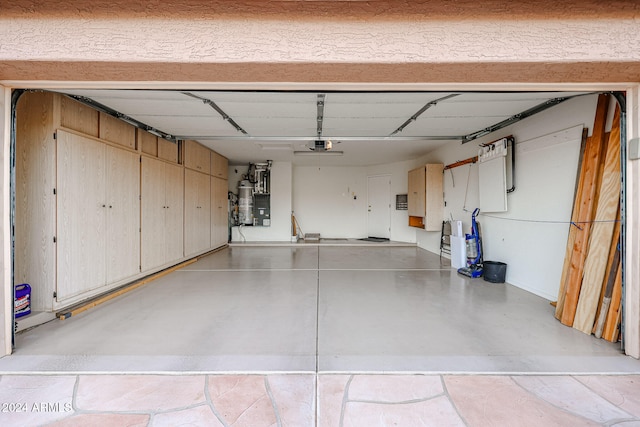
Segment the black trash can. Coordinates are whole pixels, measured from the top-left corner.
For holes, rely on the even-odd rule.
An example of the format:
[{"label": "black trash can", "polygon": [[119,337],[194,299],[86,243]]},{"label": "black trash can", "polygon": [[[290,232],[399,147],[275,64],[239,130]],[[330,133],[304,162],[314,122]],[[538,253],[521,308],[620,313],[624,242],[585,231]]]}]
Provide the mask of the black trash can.
[{"label": "black trash can", "polygon": [[501,262],[493,261],[483,261],[483,274],[484,280],[489,282],[496,283],[504,283],[505,281],[506,272],[507,264]]}]

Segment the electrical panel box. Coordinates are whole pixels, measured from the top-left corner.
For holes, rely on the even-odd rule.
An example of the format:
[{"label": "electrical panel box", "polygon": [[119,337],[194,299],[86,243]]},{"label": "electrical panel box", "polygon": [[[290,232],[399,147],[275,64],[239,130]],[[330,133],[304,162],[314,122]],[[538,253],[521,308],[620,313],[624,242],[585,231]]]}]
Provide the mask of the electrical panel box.
[{"label": "electrical panel box", "polygon": [[261,194],[255,193],[254,198],[253,213],[254,225],[259,226],[270,226],[270,194]]}]

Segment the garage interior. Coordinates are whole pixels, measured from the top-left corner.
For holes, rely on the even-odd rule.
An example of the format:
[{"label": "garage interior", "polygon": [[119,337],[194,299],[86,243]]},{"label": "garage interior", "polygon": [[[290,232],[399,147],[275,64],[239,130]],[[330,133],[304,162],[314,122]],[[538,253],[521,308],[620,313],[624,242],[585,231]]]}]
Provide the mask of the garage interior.
[{"label": "garage interior", "polygon": [[[0,15],[1,270],[3,270],[0,402],[41,402],[45,411],[0,412],[0,425],[194,425],[388,426],[388,425],[636,425],[640,420],[639,161],[633,153],[639,136],[639,8],[637,1],[223,1],[128,2],[122,1],[43,2],[20,0],[4,4]],[[107,135],[45,119],[61,116],[56,111],[40,111],[38,127],[52,130],[46,147],[55,147],[54,129],[68,146],[80,139],[105,154],[105,180],[123,177],[106,166],[114,152],[142,158],[139,170],[153,168],[155,178],[175,171],[196,176],[180,157],[190,139],[220,154],[218,162],[231,161],[226,170],[227,189],[239,195],[238,185],[250,162],[270,161],[269,225],[232,227],[230,245],[149,282],[146,275],[170,267],[159,262],[185,256],[184,240],[204,242],[206,234],[169,226],[173,205],[166,199],[184,185],[157,193],[166,233],[150,233],[158,239],[153,253],[141,238],[139,264],[126,264],[131,270],[85,287],[96,271],[83,271],[80,280],[62,281],[58,300],[56,258],[46,249],[53,247],[58,208],[51,200],[59,186],[47,185],[28,215],[45,215],[50,232],[31,236],[45,261],[36,265],[47,281],[19,278],[17,264],[22,262],[11,237],[14,196],[25,182],[12,173],[11,97],[18,89],[43,90],[98,98],[97,90],[137,91],[130,104],[112,110],[159,116],[130,148],[114,141],[123,121],[104,119],[111,124]],[[579,229],[566,221],[574,221],[579,129],[588,129],[587,140],[594,139],[598,92],[620,91],[627,95],[627,125],[622,127],[625,348],[564,325],[553,316],[575,302],[576,292],[556,309],[549,304],[563,294],[558,278],[565,272],[567,241]],[[514,184],[507,168],[507,212],[481,211],[484,258],[507,263],[506,284],[458,276],[448,256],[439,259],[440,233],[409,226],[408,217],[422,217],[397,208],[395,195],[409,194],[409,173],[427,165],[452,165],[479,155],[479,145],[512,135],[517,148]],[[271,93],[307,96],[308,133],[302,140],[229,138],[246,136],[226,122],[226,140],[193,124],[181,132],[163,126],[173,119],[145,108],[129,109],[147,92],[173,92],[167,101],[193,102],[175,115],[203,114],[209,127],[224,116],[187,92],[215,100],[216,106],[250,134],[254,131],[218,97],[224,93]],[[391,140],[386,138],[432,100],[459,93],[441,102],[440,108],[474,95],[488,103],[491,93],[567,92],[581,95],[485,136],[462,145],[461,141],[409,141],[413,126],[438,112],[432,105]],[[317,138],[318,94],[325,94],[329,116],[332,94],[398,93],[420,99],[383,135],[384,141],[328,133],[323,119],[323,136],[345,136],[332,140],[332,150],[343,154],[294,155],[293,151],[309,151]],[[464,233],[469,233],[471,211],[482,202],[478,161],[447,169],[443,175],[442,219],[463,220]],[[389,176],[391,209],[389,242],[367,242],[369,183],[379,190]],[[105,242],[137,241],[123,238],[132,228],[108,227],[118,203],[93,230],[104,232],[105,261],[138,250]],[[21,319],[13,349],[13,284],[27,280],[34,287],[32,315]],[[143,284],[81,313],[72,309],[75,304],[131,281]],[[494,105],[477,113],[499,115],[464,132],[474,133],[545,101],[504,112]],[[59,171],[49,155],[27,168],[56,179]],[[182,252],[169,255],[164,243],[182,231]],[[96,256],[95,244],[78,238],[83,248],[72,255]],[[72,180],[81,191],[102,181],[89,173],[86,180]],[[173,143],[162,136],[192,136],[174,155]],[[96,263],[66,262],[68,276]],[[74,223],[84,224],[73,201],[65,212]],[[421,147],[408,158],[393,157],[408,147]],[[209,172],[209,186],[226,179]],[[54,319],[56,310],[72,315],[64,321]],[[611,109],[603,132],[614,129]],[[140,190],[159,180],[140,178]],[[48,322],[29,330],[27,319]],[[457,125],[444,135],[462,137]],[[370,130],[383,123],[378,116],[368,124]],[[450,116],[470,106],[460,102]],[[297,231],[308,240],[290,241]]]},{"label": "garage interior", "polygon": [[[31,314],[18,319],[14,354],[0,360],[2,370],[57,372],[65,365],[81,371],[358,372],[638,372],[638,362],[623,355],[619,343],[610,343],[559,324],[549,302],[557,300],[574,203],[583,136],[592,134],[599,94],[590,92],[314,92],[103,90],[25,91],[16,109],[16,145],[15,284],[31,283]],[[471,212],[483,203],[479,156],[490,143],[510,138],[498,200],[506,206],[480,213],[483,258],[506,263],[506,284],[466,278],[451,267],[450,253],[441,254],[442,220],[459,220],[465,234],[471,227]],[[442,191],[425,203],[437,207],[416,225],[402,201],[409,193],[410,171],[435,164]],[[267,195],[268,215],[258,222],[250,217],[257,209],[243,210],[242,188],[251,185],[253,194]],[[606,131],[613,127],[616,99],[607,97]],[[81,308],[114,290],[117,296],[89,311]],[[121,287],[146,282],[132,291],[120,294]],[[157,272],[164,277],[146,283]],[[159,214],[149,207],[158,201]],[[484,191],[485,200],[496,194]]]}]

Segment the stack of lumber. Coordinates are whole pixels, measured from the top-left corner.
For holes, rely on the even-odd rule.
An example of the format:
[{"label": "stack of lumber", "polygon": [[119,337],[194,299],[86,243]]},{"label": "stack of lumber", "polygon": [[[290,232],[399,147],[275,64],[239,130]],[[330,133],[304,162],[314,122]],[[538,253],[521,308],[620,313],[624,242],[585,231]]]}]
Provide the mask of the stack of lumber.
[{"label": "stack of lumber", "polygon": [[592,135],[585,140],[582,149],[572,216],[555,315],[562,323],[588,334],[594,333],[598,336],[613,342],[618,340],[620,319],[621,273],[619,248],[620,230],[620,117],[619,110],[616,106],[611,133],[606,133],[605,128],[610,100],[608,95],[604,94],[599,96]]}]

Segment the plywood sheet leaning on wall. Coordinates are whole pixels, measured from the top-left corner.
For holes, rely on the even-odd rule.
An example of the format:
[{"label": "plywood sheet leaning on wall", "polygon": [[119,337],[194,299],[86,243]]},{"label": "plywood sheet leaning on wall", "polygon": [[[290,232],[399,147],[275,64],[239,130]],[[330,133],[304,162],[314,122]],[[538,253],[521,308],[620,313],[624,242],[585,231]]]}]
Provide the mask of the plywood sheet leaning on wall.
[{"label": "plywood sheet leaning on wall", "polygon": [[609,257],[602,287],[602,289],[595,318],[596,320],[592,332],[597,338],[601,338],[611,298],[613,285],[614,284],[618,266],[620,263],[620,253],[619,248],[621,227],[620,226],[621,213],[619,205],[611,245],[609,251]]},{"label": "plywood sheet leaning on wall", "polygon": [[609,251],[619,208],[620,186],[620,113],[617,106],[615,113],[609,140],[600,187],[595,221],[591,228],[588,253],[585,263],[584,274],[573,327],[587,334],[591,334],[599,301],[609,257]]},{"label": "plywood sheet leaning on wall", "polygon": [[621,310],[622,284],[622,269],[619,264],[612,292],[611,300],[604,327],[602,338],[611,342],[616,342],[618,339],[620,330]]},{"label": "plywood sheet leaning on wall", "polygon": [[569,326],[573,325],[583,274],[584,264],[588,247],[590,227],[595,211],[594,207],[596,203],[596,193],[599,182],[599,176],[600,164],[603,151],[603,144],[609,99],[609,95],[601,94],[598,98],[597,106],[592,135],[587,141],[584,154],[580,179],[580,196],[578,203],[578,212],[577,219],[572,227],[576,228],[574,241],[571,248],[571,257],[564,261],[569,263],[569,269],[564,286],[560,286],[561,291],[564,287],[564,303],[561,308],[557,307],[556,314],[563,324]]},{"label": "plywood sheet leaning on wall", "polygon": [[[558,294],[558,298],[555,306],[556,308],[555,316],[558,320],[561,318],[565,300],[566,284],[568,278],[571,256],[576,236],[577,227],[571,226],[569,231],[559,289]],[[584,128],[583,131],[577,175],[572,214],[571,220],[572,224],[578,221],[580,202],[582,191],[582,185],[583,175],[582,171],[584,156],[588,134],[588,129]]]}]

